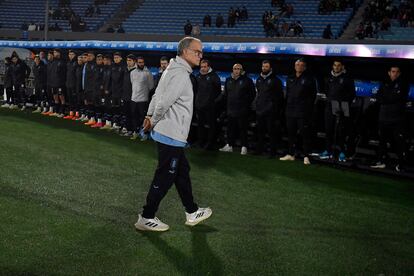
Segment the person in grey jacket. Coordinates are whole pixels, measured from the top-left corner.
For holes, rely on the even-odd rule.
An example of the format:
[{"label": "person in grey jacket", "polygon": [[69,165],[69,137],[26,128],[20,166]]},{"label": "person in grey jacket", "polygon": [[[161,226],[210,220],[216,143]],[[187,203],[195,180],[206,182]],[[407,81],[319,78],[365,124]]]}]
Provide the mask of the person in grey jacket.
[{"label": "person in grey jacket", "polygon": [[131,81],[132,85],[132,92],[130,108],[131,116],[131,121],[133,133],[131,139],[134,140],[138,137],[139,128],[142,124],[147,111],[148,104],[149,94],[154,85],[153,77],[150,71],[145,65],[145,61],[143,57],[137,57],[136,70],[131,71],[130,76]]},{"label": "person in grey jacket", "polygon": [[161,201],[174,183],[185,208],[186,220],[185,225],[193,226],[210,217],[212,213],[211,208],[199,208],[193,198],[191,181],[189,173],[190,167],[184,152],[191,123],[193,108],[193,89],[190,77],[193,67],[198,66],[202,57],[202,44],[200,40],[190,37],[185,37],[178,43],[176,59],[171,59],[169,66],[163,74],[150,104],[147,116],[144,120],[143,131],[151,131],[152,138],[157,142],[158,154],[158,165],[146,199],[146,203],[134,226],[140,231],[167,231],[170,227],[155,216]]}]

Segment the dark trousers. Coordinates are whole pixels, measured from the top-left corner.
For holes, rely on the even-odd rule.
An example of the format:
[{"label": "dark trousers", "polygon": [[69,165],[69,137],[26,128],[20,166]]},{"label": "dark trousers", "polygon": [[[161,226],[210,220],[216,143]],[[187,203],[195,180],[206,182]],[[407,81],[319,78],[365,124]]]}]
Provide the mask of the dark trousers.
[{"label": "dark trousers", "polygon": [[287,117],[286,121],[288,133],[289,155],[295,155],[295,145],[297,145],[297,137],[299,133],[302,138],[303,149],[303,153],[306,158],[311,150],[311,122],[310,118],[301,118]]},{"label": "dark trousers", "polygon": [[6,93],[7,103],[11,104],[12,102],[13,93],[13,89],[12,87],[8,87],[7,89],[6,87]]},{"label": "dark trousers", "polygon": [[132,131],[131,120],[130,116],[131,112],[130,113],[131,101],[129,100],[121,100],[120,107],[121,117],[120,122],[121,126],[125,128],[129,131]]},{"label": "dark trousers", "polygon": [[15,86],[14,84],[14,89],[12,93],[12,102],[15,104],[21,104],[25,102],[25,96],[26,98],[25,91],[25,85],[23,84],[16,84]]},{"label": "dark trousers", "polygon": [[403,121],[398,122],[379,122],[379,143],[378,156],[379,160],[385,162],[387,158],[387,142],[389,142],[394,149],[398,157],[398,161],[401,165],[404,163],[406,155],[406,143],[404,135],[405,133],[405,125]]},{"label": "dark trousers", "polygon": [[330,152],[335,153],[335,150],[345,153],[346,145],[346,137],[350,135],[350,121],[351,121],[349,117],[340,116],[336,116],[332,114],[332,110],[330,104],[325,110],[325,123],[326,145],[326,149]]},{"label": "dark trousers", "polygon": [[138,132],[139,128],[142,126],[148,107],[148,102],[137,102],[131,101],[130,106],[130,115],[132,131],[134,131]]},{"label": "dark trousers", "polygon": [[276,139],[277,131],[276,118],[275,114],[271,113],[267,113],[269,114],[258,115],[258,113],[256,117],[257,123],[256,127],[257,133],[258,142],[257,145],[256,150],[258,153],[262,153],[264,151],[266,143],[265,142],[265,137],[267,133],[269,135],[270,153],[272,155],[276,154]]},{"label": "dark trousers", "polygon": [[[197,137],[199,141],[200,145],[202,145],[209,148],[214,146],[215,142],[216,128],[216,115],[215,110],[211,109],[213,110],[197,110],[197,121],[198,125],[197,132]],[[208,128],[206,126],[207,124]]]},{"label": "dark trousers", "polygon": [[191,180],[189,175],[190,167],[184,152],[184,148],[171,146],[159,143],[157,143],[158,155],[158,165],[146,199],[146,204],[143,208],[142,216],[145,218],[154,218],[155,214],[158,210],[159,204],[173,184],[175,184],[178,193],[187,213],[194,213],[198,208],[197,204],[193,200]]},{"label": "dark trousers", "polygon": [[67,87],[67,91],[66,89],[67,95],[67,99],[70,111],[74,111],[77,110],[78,106],[78,97],[76,93],[76,89],[75,87],[71,88],[72,87]]},{"label": "dark trousers", "polygon": [[234,146],[236,141],[237,135],[238,132],[240,137],[241,143],[241,145],[247,147],[247,138],[248,122],[248,118],[247,113],[246,115],[242,115],[237,117],[228,117],[228,126],[227,124],[228,130],[228,143],[230,146]]}]

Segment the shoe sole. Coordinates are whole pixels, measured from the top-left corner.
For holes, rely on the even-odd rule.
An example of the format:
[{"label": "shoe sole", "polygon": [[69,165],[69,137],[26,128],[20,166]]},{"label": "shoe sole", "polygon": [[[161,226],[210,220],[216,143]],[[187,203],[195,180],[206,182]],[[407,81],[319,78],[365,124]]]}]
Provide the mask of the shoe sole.
[{"label": "shoe sole", "polygon": [[204,217],[198,221],[196,222],[191,222],[187,221],[186,220],[185,225],[190,226],[194,226],[204,221],[210,217],[211,217],[212,213],[212,211],[208,216]]},{"label": "shoe sole", "polygon": [[145,226],[143,226],[137,223],[134,224],[134,225],[137,230],[142,231],[160,232],[164,232],[169,230],[169,226],[167,229],[160,229],[152,228],[148,228]]}]

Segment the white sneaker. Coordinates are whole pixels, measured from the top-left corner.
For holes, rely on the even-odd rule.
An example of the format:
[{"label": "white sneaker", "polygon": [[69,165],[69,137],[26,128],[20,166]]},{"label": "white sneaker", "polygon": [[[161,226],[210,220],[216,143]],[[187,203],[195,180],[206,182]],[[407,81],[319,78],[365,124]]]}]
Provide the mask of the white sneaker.
[{"label": "white sneaker", "polygon": [[23,111],[27,108],[26,107],[24,104],[20,110]]},{"label": "white sneaker", "polygon": [[42,112],[42,108],[41,107],[37,107],[37,109],[31,112],[34,113],[41,113]]},{"label": "white sneaker", "polygon": [[226,144],[225,146],[219,149],[219,151],[224,152],[233,152],[233,150],[232,146],[229,146],[229,144]]},{"label": "white sneaker", "polygon": [[247,155],[247,147],[244,147],[244,145],[241,149],[241,155]]},{"label": "white sneaker", "polygon": [[203,221],[207,219],[212,215],[212,211],[211,208],[207,207],[208,208],[198,208],[198,210],[192,213],[189,213],[185,212],[186,216],[186,220],[185,224],[190,226],[194,226]]},{"label": "white sneaker", "polygon": [[295,159],[295,157],[289,154],[288,154],[282,157],[278,159],[281,161],[294,161]]},{"label": "white sneaker", "polygon": [[137,230],[146,231],[155,231],[159,232],[166,231],[169,229],[169,226],[161,221],[156,217],[155,217],[152,219],[147,219],[142,217],[140,213],[138,219],[139,220],[135,223],[135,227]]},{"label": "white sneaker", "polygon": [[304,162],[303,160],[304,164],[305,165],[310,165],[311,164],[309,158],[308,157],[304,157]]},{"label": "white sneaker", "polygon": [[4,104],[0,106],[3,108],[8,108],[11,106],[7,103]]},{"label": "white sneaker", "polygon": [[380,161],[377,162],[369,167],[372,167],[370,168],[379,169],[384,169],[386,168],[386,164]]}]

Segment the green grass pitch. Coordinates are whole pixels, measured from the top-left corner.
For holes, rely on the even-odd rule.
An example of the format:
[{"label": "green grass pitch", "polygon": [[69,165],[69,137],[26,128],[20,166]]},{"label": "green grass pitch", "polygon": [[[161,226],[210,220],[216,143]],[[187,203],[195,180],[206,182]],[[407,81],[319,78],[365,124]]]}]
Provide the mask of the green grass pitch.
[{"label": "green grass pitch", "polygon": [[114,134],[88,128],[79,123],[22,112],[2,109],[0,113],[0,275],[382,275],[414,275],[414,183],[315,165],[304,167],[301,162],[285,163],[260,157],[242,156],[238,154],[208,153],[195,149],[187,150],[196,201],[201,206],[211,206],[214,215],[203,224],[192,228],[184,226],[185,214],[174,187],[162,202],[157,216],[171,226],[167,233],[138,233],[133,226],[142,207],[156,164],[156,148],[152,142],[134,142]]}]

